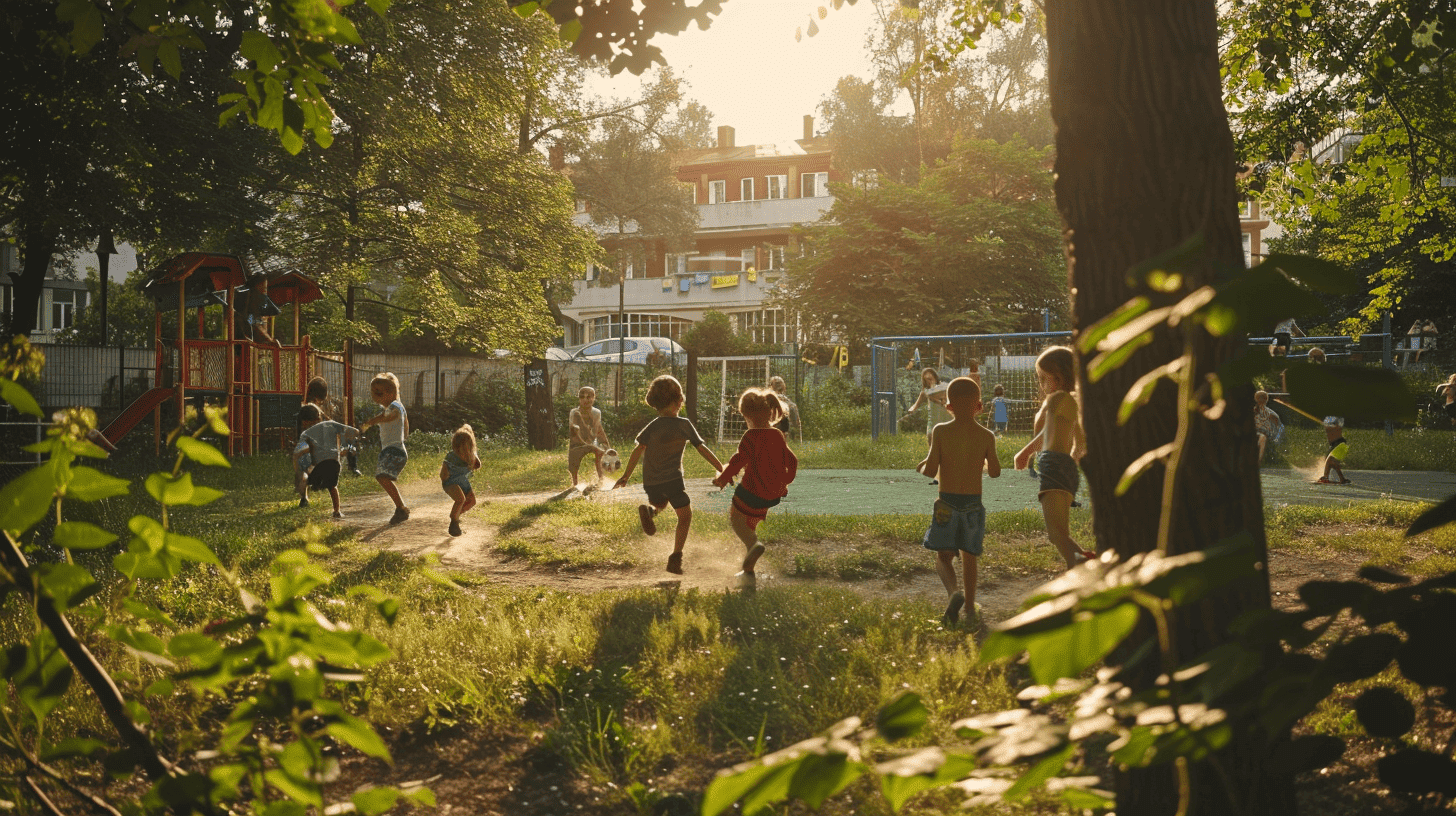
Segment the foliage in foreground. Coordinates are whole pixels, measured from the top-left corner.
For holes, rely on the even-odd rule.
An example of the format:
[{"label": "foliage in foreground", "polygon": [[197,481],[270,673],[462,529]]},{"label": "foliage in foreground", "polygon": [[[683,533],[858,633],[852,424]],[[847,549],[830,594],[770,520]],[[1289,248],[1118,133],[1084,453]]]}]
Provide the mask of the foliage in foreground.
[{"label": "foliage in foreground", "polygon": [[[1394,664],[1406,680],[1422,688],[1422,706],[1456,711],[1456,651],[1449,647],[1456,620],[1456,572],[1411,584],[1410,578],[1373,566],[1360,571],[1363,581],[1311,581],[1300,588],[1303,610],[1250,609],[1236,624],[1232,638],[1182,665],[1177,660],[1175,611],[1263,570],[1265,551],[1247,531],[1205,550],[1169,556],[1170,517],[1185,439],[1198,418],[1216,419],[1225,408],[1225,393],[1271,368],[1264,349],[1252,349],[1217,373],[1200,379],[1193,332],[1225,336],[1311,306],[1316,291],[1346,291],[1356,284],[1341,270],[1311,259],[1275,256],[1217,290],[1204,286],[1161,309],[1142,296],[1085,330],[1079,340],[1093,382],[1125,363],[1161,327],[1185,337],[1184,353],[1135,381],[1119,409],[1119,424],[1143,407],[1164,378],[1179,388],[1175,440],[1132,461],[1116,487],[1119,495],[1156,466],[1163,466],[1163,502],[1158,549],[1118,560],[1113,552],[1041,587],[1022,614],[997,626],[980,653],[983,662],[1025,654],[1034,685],[1020,693],[1025,707],[969,717],[955,727],[968,746],[958,751],[933,746],[882,762],[867,762],[864,746],[872,740],[896,740],[917,734],[926,714],[913,694],[890,702],[869,730],[851,717],[815,738],[721,773],[707,791],[702,814],[716,816],[736,803],[749,815],[790,797],[815,807],[862,776],[873,775],[893,809],[917,792],[954,785],[976,801],[1019,800],[1039,789],[1057,793],[1071,807],[1104,809],[1117,805],[1100,776],[1082,765],[1083,750],[1105,756],[1121,768],[1172,765],[1179,781],[1179,813],[1188,807],[1194,763],[1210,764],[1220,775],[1231,803],[1244,798],[1220,763],[1219,750],[1245,737],[1262,747],[1262,765],[1283,777],[1328,766],[1346,751],[1343,738],[1321,734],[1288,741],[1289,729],[1344,683],[1371,679]],[[1319,412],[1361,419],[1410,418],[1415,403],[1392,372],[1292,363],[1287,374],[1293,399]],[[1456,794],[1456,763],[1448,756],[1456,734],[1443,747],[1412,740],[1396,743],[1377,760],[1378,777],[1390,790],[1438,805]],[[1354,703],[1357,719],[1372,736],[1402,739],[1416,724],[1416,706],[1394,685],[1373,685]],[[1194,241],[1145,266],[1146,283],[1156,292],[1175,293],[1183,286],[1178,264],[1199,249]],[[1411,536],[1456,520],[1456,496],[1420,516],[1407,531]],[[1347,614],[1366,625],[1313,645]],[[1143,617],[1152,621],[1156,639],[1126,645]],[[1150,662],[1157,668],[1155,684],[1138,682]],[[1119,659],[1087,674],[1122,645]],[[1066,717],[1055,714],[1053,704],[1071,707]]]},{"label": "foliage in foreground", "polygon": [[[338,774],[331,744],[340,743],[385,760],[389,752],[371,724],[349,712],[336,696],[341,684],[356,683],[391,653],[378,639],[326,617],[307,597],[332,579],[302,551],[287,550],[272,561],[269,592],[262,598],[244,588],[202,540],[175,532],[168,516],[179,508],[205,506],[222,496],[221,491],[196,484],[184,464],[227,467],[227,459],[199,436],[228,431],[215,411],[189,434],[178,428],[167,441],[177,451],[174,468],[145,477],[145,491],[160,505],[159,518],[135,514],[125,524],[132,538],[108,565],[121,579],[98,578],[74,556],[110,546],[118,535],[90,522],[65,519],[68,502],[96,502],[129,493],[128,482],[77,462],[107,456],[92,440],[95,414],[80,408],[59,414],[44,440],[25,448],[47,459],[0,489],[0,594],[20,597],[31,619],[0,656],[0,669],[11,690],[0,704],[7,727],[0,739],[0,789],[8,800],[28,799],[45,812],[63,812],[57,801],[75,800],[100,812],[163,812],[298,814],[325,807],[325,784]],[[237,600],[229,615],[199,630],[180,627],[167,611],[147,602],[147,589],[176,579],[202,564],[223,575]],[[180,686],[226,699],[204,733],[189,740],[209,746],[186,759],[165,755],[165,740],[186,741],[150,730],[151,708],[165,705]],[[0,397],[21,412],[41,416],[38,405],[14,376],[40,362],[20,339],[0,380]],[[114,732],[75,733],[46,727],[59,706],[76,704],[87,696]],[[426,805],[434,801],[427,789],[405,791],[382,786],[356,792],[349,803],[360,813],[382,813],[403,799]],[[113,779],[128,779],[140,771],[150,786],[130,793],[97,793],[86,781],[97,763]],[[358,587],[380,617],[392,622],[398,604],[368,587]],[[119,674],[108,669],[98,655],[128,655],[133,670]]]}]

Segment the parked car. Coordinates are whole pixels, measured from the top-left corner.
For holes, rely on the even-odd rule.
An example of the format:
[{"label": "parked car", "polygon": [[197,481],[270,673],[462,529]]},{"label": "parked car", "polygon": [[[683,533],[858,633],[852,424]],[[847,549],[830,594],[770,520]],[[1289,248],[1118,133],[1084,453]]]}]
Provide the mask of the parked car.
[{"label": "parked car", "polygon": [[627,363],[644,364],[648,362],[648,357],[655,353],[679,366],[686,364],[687,354],[684,348],[676,342],[668,338],[656,337],[629,337],[618,339],[610,339],[588,344],[580,348],[571,356],[571,360],[587,362],[616,362],[620,359]]}]

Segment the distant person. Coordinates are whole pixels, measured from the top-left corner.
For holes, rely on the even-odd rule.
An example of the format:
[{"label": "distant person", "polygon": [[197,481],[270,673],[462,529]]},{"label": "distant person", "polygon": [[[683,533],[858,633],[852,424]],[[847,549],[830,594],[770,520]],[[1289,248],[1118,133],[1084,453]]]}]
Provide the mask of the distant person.
[{"label": "distant person", "polygon": [[1261,390],[1255,393],[1255,408],[1253,414],[1256,431],[1258,439],[1259,461],[1262,462],[1265,454],[1266,446],[1271,442],[1277,444],[1282,437],[1284,429],[1282,421],[1278,414],[1268,407],[1269,394],[1265,391]]},{"label": "distant person", "polygon": [[1290,318],[1283,321],[1276,325],[1273,334],[1273,342],[1270,347],[1271,355],[1287,356],[1291,346],[1292,338],[1306,336],[1305,332],[1301,330],[1294,319]]},{"label": "distant person", "polygon": [[1044,400],[1035,418],[1034,436],[1016,456],[1014,462],[1016,469],[1027,468],[1034,456],[1040,483],[1039,497],[1049,538],[1069,568],[1094,558],[1096,554],[1079,549],[1070,533],[1070,511],[1080,480],[1077,461],[1085,450],[1085,439],[1079,416],[1079,408],[1075,396],[1075,359],[1071,349],[1064,346],[1053,346],[1044,350],[1036,360],[1035,371]]},{"label": "distant person", "polygon": [[1438,398],[1444,394],[1444,410],[1446,414],[1450,419],[1453,426],[1456,426],[1456,374],[1452,374],[1446,383],[1437,386],[1436,391]]},{"label": "distant person", "polygon": [[735,577],[740,587],[747,588],[756,585],[755,565],[765,548],[756,535],[756,528],[766,517],[769,509],[779,504],[796,475],[799,460],[788,446],[785,434],[778,429],[777,422],[785,417],[787,401],[770,388],[749,388],[739,398],[738,409],[749,427],[740,440],[738,448],[722,471],[712,482],[716,487],[723,488],[741,471],[743,476],[734,493],[729,513],[730,526],[747,548],[740,572]]},{"label": "distant person", "polygon": [[[1350,484],[1343,472],[1342,465],[1348,455],[1349,449],[1348,443],[1343,434],[1344,418],[1335,416],[1326,416],[1323,421],[1329,447],[1329,452],[1324,462],[1324,474],[1315,482],[1319,484]],[[1338,479],[1331,479],[1332,472]]]},{"label": "distant person", "polygon": [[[774,427],[783,432],[787,438],[796,438],[797,442],[802,443],[802,425],[798,408],[796,404],[786,396],[786,383],[782,377],[775,375],[769,379],[768,385],[787,406],[787,413],[774,423]],[[793,436],[789,435],[791,430],[795,432]]]},{"label": "distant person", "polygon": [[927,367],[922,370],[922,388],[916,400],[901,418],[902,420],[909,417],[917,411],[924,402],[926,406],[927,415],[926,432],[927,445],[929,444],[931,431],[937,424],[949,420],[949,415],[946,409],[946,387],[942,385],[938,372],[932,367]]},{"label": "distant person", "polygon": [[598,486],[604,477],[603,458],[611,447],[604,429],[601,410],[594,406],[596,395],[595,389],[589,386],[582,386],[578,393],[579,404],[569,413],[569,434],[568,465],[573,488],[578,486],[578,472],[581,461],[589,454],[594,456],[595,480],[589,487]]},{"label": "distant person", "polygon": [[1326,353],[1321,347],[1313,347],[1308,351],[1307,358],[1309,363],[1314,364],[1325,364],[1327,361]]},{"label": "distant person", "polygon": [[442,488],[453,501],[447,534],[458,537],[462,534],[460,520],[464,513],[476,505],[476,499],[470,477],[481,465],[477,450],[477,443],[472,426],[467,423],[456,430],[452,436],[450,452],[446,454],[440,472]]},{"label": "distant person", "polygon": [[[978,557],[982,554],[985,529],[985,511],[982,501],[982,470],[994,479],[1000,475],[995,436],[975,421],[982,408],[979,385],[968,377],[958,377],[949,384],[947,405],[953,419],[933,427],[927,457],[917,465],[917,471],[940,482],[939,496],[934,504],[932,521],[923,538],[923,546],[936,554],[936,570],[948,594],[948,604],[942,620],[947,627],[957,624],[962,607],[969,606],[971,626],[979,625],[980,608],[976,601]],[[957,553],[961,556],[963,590],[953,565]]]},{"label": "distant person", "polygon": [[[310,488],[328,490],[332,501],[334,518],[343,519],[337,487],[340,469],[338,458],[340,439],[354,439],[360,431],[352,427],[323,418],[322,413],[316,405],[306,404],[299,410],[299,421],[302,428],[300,443],[306,450],[307,464],[301,467],[296,465],[299,481],[297,488],[300,495],[300,507],[309,507],[308,492]],[[295,449],[295,463],[305,462],[303,452]]]},{"label": "distant person", "polygon": [[981,376],[979,372],[979,360],[972,359],[967,362],[967,373],[965,376],[974,381],[980,390],[982,386]]},{"label": "distant person", "polygon": [[1004,385],[996,384],[993,390],[993,426],[995,435],[999,437],[1006,433],[1009,423],[1009,406],[1004,394]]},{"label": "distant person", "polygon": [[670,504],[675,510],[678,519],[673,550],[665,569],[672,574],[683,574],[682,557],[692,518],[691,499],[686,493],[682,465],[683,450],[689,442],[719,474],[725,468],[700,436],[690,420],[679,416],[685,400],[681,385],[674,376],[663,374],[649,384],[645,400],[658,414],[636,437],[636,445],[620,478],[614,485],[619,488],[626,485],[639,460],[643,462],[643,485],[648,502],[639,506],[639,517],[644,534],[651,536],[656,532],[655,515]]}]

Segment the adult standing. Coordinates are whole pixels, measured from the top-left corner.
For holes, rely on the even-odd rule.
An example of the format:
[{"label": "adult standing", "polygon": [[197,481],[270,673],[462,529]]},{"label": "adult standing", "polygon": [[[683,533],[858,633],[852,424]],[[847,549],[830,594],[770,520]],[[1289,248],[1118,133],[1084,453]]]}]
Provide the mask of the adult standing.
[{"label": "adult standing", "polygon": [[802,443],[802,425],[799,411],[796,404],[786,396],[786,382],[782,377],[775,375],[768,380],[768,385],[787,407],[785,415],[777,422],[773,426],[785,434],[785,438],[790,438],[790,429],[794,431],[798,442]]},{"label": "adult standing", "polygon": [[1452,374],[1446,383],[1437,386],[1436,392],[1438,396],[1444,394],[1444,410],[1446,414],[1450,419],[1452,425],[1456,427],[1456,374]]},{"label": "adult standing", "polygon": [[900,419],[908,418],[920,408],[922,403],[926,403],[927,415],[926,433],[928,445],[931,430],[938,424],[949,420],[950,416],[945,406],[947,397],[946,386],[942,383],[936,370],[930,366],[922,370],[922,388],[915,402]]}]

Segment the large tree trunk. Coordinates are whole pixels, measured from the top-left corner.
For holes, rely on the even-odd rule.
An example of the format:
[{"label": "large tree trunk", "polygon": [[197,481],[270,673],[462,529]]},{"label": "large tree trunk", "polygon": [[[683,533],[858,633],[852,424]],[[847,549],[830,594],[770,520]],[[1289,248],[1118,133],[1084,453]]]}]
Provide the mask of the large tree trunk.
[{"label": "large tree trunk", "polygon": [[[1083,329],[1139,293],[1165,303],[1242,265],[1232,140],[1221,96],[1214,0],[1048,0],[1046,6],[1052,115],[1057,128],[1056,200],[1063,219],[1076,326]],[[1250,534],[1261,551],[1259,572],[1177,617],[1175,650],[1180,663],[1228,639],[1228,624],[1241,612],[1269,605],[1255,436],[1250,416],[1252,389],[1240,388],[1229,393],[1229,410],[1217,421],[1197,418],[1187,442],[1172,508],[1171,553],[1201,550],[1241,531]],[[1114,549],[1121,557],[1156,549],[1164,469],[1154,467],[1122,498],[1113,491],[1127,465],[1141,454],[1173,440],[1177,422],[1174,386],[1164,382],[1152,403],[1137,412],[1125,427],[1116,425],[1117,408],[1135,378],[1183,352],[1182,338],[1166,330],[1120,370],[1092,385],[1079,373],[1089,450],[1082,466],[1087,474],[1099,550]],[[1270,778],[1260,767],[1258,738],[1239,738],[1217,758],[1230,778],[1222,781],[1207,762],[1193,765],[1191,814],[1292,814],[1294,807],[1291,780]],[[1130,268],[1177,246],[1197,234],[1207,241],[1203,256],[1187,269],[1188,287],[1178,296],[1159,296],[1125,280]],[[1116,786],[1119,816],[1168,816],[1179,799],[1174,772],[1166,768],[1120,773]],[[1244,338],[1216,339],[1201,334],[1196,341],[1200,375],[1236,355]],[[1155,660],[1138,682],[1151,683],[1157,671]]]},{"label": "large tree trunk", "polygon": [[59,243],[59,236],[45,217],[23,218],[21,226],[22,255],[21,274],[14,284],[9,330],[11,336],[19,335],[27,337],[37,329],[38,306],[42,295],[46,274]]}]

